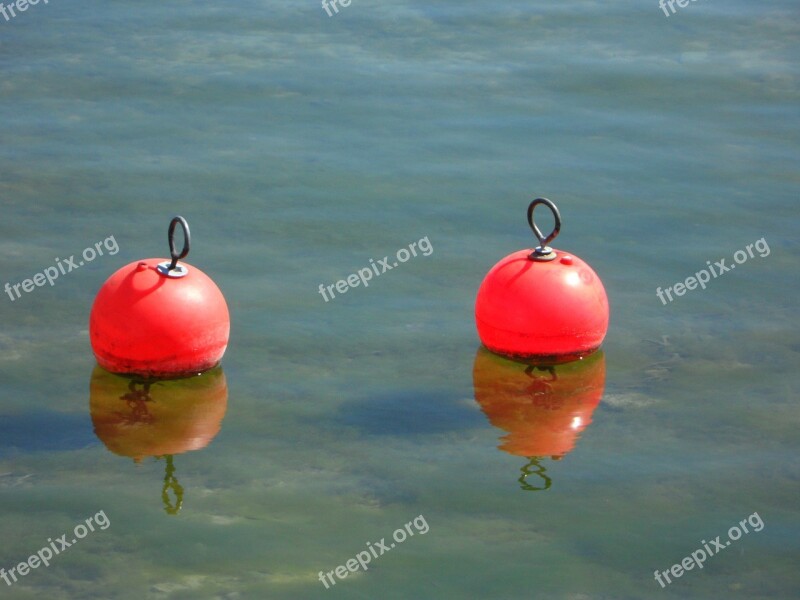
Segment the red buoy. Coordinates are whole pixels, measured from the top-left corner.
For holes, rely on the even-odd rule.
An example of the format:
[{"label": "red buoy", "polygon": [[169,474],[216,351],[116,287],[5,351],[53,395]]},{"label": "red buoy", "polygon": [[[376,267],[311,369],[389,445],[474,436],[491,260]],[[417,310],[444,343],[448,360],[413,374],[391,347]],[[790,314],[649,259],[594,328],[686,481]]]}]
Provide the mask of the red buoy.
[{"label": "red buoy", "polygon": [[[491,269],[481,284],[476,298],[475,317],[480,339],[487,348],[496,353],[513,357],[540,359],[544,362],[557,363],[577,359],[599,348],[607,332],[609,317],[608,301],[602,282],[589,265],[576,256],[547,246],[559,233],[562,224],[557,207],[549,200],[540,198],[533,201],[528,207],[528,222],[541,244],[533,250],[522,250],[506,256]],[[555,220],[555,228],[547,237],[543,236],[533,220],[534,208],[542,203],[552,210]]]},{"label": "red buoy", "polygon": [[[196,374],[210,369],[219,363],[228,345],[230,324],[229,313],[224,297],[214,282],[198,268],[177,261],[189,254],[190,234],[188,225],[183,217],[175,217],[170,224],[168,236],[172,261],[154,258],[131,263],[120,269],[105,282],[98,293],[91,311],[89,332],[93,350],[99,365],[110,372],[164,378]],[[175,251],[174,234],[177,223],[182,225],[185,238],[183,251],[179,254]]]}]

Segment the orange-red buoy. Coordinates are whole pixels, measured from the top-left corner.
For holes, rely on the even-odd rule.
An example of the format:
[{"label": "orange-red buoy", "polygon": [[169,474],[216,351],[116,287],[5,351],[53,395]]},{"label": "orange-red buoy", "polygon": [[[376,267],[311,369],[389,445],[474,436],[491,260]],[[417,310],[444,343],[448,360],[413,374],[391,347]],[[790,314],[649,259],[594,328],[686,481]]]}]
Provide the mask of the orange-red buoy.
[{"label": "orange-red buoy", "polygon": [[219,432],[227,409],[228,390],[225,375],[220,367],[197,376],[167,381],[115,375],[95,366],[90,383],[90,413],[95,433],[108,450],[118,455],[132,458],[137,463],[148,457],[163,458],[166,462],[161,497],[165,511],[169,514],[178,514],[182,507],[184,491],[177,478],[173,456],[207,447]]},{"label": "orange-red buoy", "polygon": [[536,366],[494,355],[480,347],[476,355],[473,370],[473,382],[476,401],[493,425],[507,432],[498,448],[517,456],[563,456],[572,450],[579,435],[592,421],[592,414],[601,401],[605,385],[605,360],[602,350],[580,361],[550,366]]},{"label": "orange-red buoy", "polygon": [[90,383],[90,412],[95,434],[112,453],[139,461],[144,458],[179,454],[204,448],[213,440],[220,430],[227,409],[228,389],[225,375],[221,368],[213,369],[199,376],[173,380],[148,380],[115,375],[95,366]]},{"label": "orange-red buoy", "polygon": [[[562,364],[545,366],[512,360],[491,353],[482,347],[476,354],[473,370],[474,397],[492,425],[506,431],[498,448],[510,454],[528,458],[530,462],[523,468],[519,481],[524,490],[547,489],[550,485],[550,479],[541,461],[548,456],[555,460],[559,460],[573,450],[579,435],[591,424],[594,411],[601,401],[605,383],[605,362],[602,350],[580,360]],[[534,473],[544,481],[544,487],[535,487],[525,480]]]},{"label": "orange-red buoy", "polygon": [[[154,258],[131,263],[120,269],[105,282],[98,293],[91,311],[89,331],[92,348],[100,366],[114,373],[135,374],[147,377],[177,377],[205,371],[217,365],[224,354],[229,340],[230,318],[225,298],[214,282],[198,268],[178,261],[188,255],[190,244],[189,226],[182,217],[175,217],[170,224],[168,236],[172,261]],[[185,240],[183,251],[178,255],[173,244],[176,224],[182,224]]]},{"label": "orange-red buoy", "polygon": [[[558,235],[562,223],[557,207],[549,200],[540,198],[533,201],[528,207],[528,222],[541,244],[533,250],[522,250],[506,256],[489,271],[479,289],[476,300],[475,315],[479,338],[488,349],[498,354],[522,358],[534,358],[553,363],[570,361],[590,353],[599,348],[608,330],[609,308],[606,293],[601,280],[588,264],[573,254],[551,248],[546,245]],[[543,236],[533,220],[534,208],[540,204],[548,205],[555,218],[555,227],[547,237]]]}]

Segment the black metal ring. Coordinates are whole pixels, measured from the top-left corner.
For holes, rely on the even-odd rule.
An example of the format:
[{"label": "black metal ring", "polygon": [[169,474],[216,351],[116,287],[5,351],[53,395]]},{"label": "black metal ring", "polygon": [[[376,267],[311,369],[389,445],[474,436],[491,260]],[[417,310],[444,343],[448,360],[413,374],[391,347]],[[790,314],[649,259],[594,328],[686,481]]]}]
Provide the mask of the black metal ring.
[{"label": "black metal ring", "polygon": [[[168,231],[168,240],[172,261],[168,268],[168,271],[175,269],[177,265],[177,261],[186,257],[189,253],[191,236],[189,226],[186,220],[180,216],[175,216],[171,222]],[[176,225],[180,223],[184,233],[184,247],[179,255],[176,250],[174,237]]]},{"label": "black metal ring", "polygon": [[[538,198],[530,203],[527,213],[527,219],[530,226],[539,241],[541,250],[545,248],[549,242],[556,238],[560,231],[561,227],[561,218],[558,209],[554,203],[548,199],[544,198]],[[535,207],[541,204],[546,205],[551,211],[554,217],[555,222],[553,230],[549,235],[545,237],[538,228],[533,219]]]}]

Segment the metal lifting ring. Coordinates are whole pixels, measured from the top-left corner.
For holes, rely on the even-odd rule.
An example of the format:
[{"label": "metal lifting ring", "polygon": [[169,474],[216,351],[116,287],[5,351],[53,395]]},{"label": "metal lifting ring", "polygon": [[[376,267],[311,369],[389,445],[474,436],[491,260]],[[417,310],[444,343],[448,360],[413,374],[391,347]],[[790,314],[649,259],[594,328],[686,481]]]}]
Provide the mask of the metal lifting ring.
[{"label": "metal lifting ring", "polygon": [[[530,255],[528,259],[539,261],[548,261],[556,258],[556,252],[547,245],[559,235],[561,227],[561,218],[558,209],[554,203],[548,199],[544,198],[538,198],[530,203],[527,212],[527,219],[530,226],[538,240],[539,244]],[[549,235],[544,236],[534,221],[534,210],[539,204],[543,204],[551,210],[555,221],[554,227]]]},{"label": "metal lifting ring", "polygon": [[[163,262],[158,264],[157,270],[160,274],[172,278],[179,278],[188,274],[188,268],[183,265],[178,265],[178,260],[185,258],[189,254],[191,242],[191,236],[189,226],[186,220],[181,216],[175,216],[170,223],[168,231],[168,240],[171,258],[171,262]],[[178,223],[182,227],[184,235],[184,243],[183,248],[180,253],[177,252],[175,244],[175,230]]]}]

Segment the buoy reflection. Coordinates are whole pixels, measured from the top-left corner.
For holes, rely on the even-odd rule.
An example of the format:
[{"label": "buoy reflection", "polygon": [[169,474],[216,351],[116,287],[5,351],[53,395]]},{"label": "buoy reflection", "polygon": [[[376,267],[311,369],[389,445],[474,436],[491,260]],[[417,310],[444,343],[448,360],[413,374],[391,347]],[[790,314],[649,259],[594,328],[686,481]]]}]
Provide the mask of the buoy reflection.
[{"label": "buoy reflection", "polygon": [[92,373],[90,384],[90,412],[95,434],[112,453],[131,458],[137,463],[148,457],[165,460],[165,475],[162,490],[162,501],[166,513],[174,515],[180,512],[183,502],[183,488],[178,481],[173,456],[200,449],[208,445],[219,432],[226,412],[228,392],[226,379],[222,368],[216,368],[194,377],[171,380],[151,380],[112,374],[97,366]]},{"label": "buoy reflection", "polygon": [[[476,354],[473,370],[474,397],[492,425],[505,431],[498,448],[511,454],[528,458],[528,462],[522,469],[518,480],[522,489],[529,491],[538,491],[550,489],[552,482],[542,461],[549,456],[553,460],[559,460],[572,451],[579,436],[592,422],[592,414],[602,398],[605,380],[605,359],[601,350],[581,360],[550,366],[541,366],[512,360],[496,355],[481,347]],[[534,481],[536,485],[529,480],[534,475]]]}]

